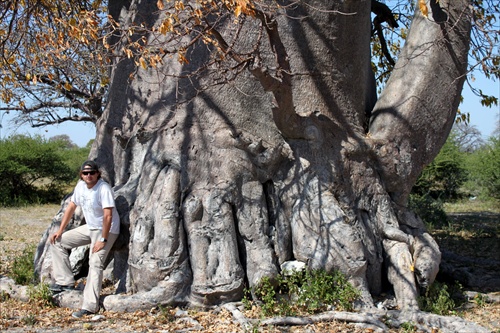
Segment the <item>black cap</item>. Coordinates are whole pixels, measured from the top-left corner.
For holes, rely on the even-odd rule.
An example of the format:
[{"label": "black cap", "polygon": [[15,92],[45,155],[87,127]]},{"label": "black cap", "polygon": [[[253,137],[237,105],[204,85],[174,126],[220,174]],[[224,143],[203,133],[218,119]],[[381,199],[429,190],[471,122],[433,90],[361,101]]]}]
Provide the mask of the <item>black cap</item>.
[{"label": "black cap", "polygon": [[91,160],[88,160],[83,163],[81,167],[81,171],[83,171],[85,168],[88,171],[99,171],[97,163]]}]

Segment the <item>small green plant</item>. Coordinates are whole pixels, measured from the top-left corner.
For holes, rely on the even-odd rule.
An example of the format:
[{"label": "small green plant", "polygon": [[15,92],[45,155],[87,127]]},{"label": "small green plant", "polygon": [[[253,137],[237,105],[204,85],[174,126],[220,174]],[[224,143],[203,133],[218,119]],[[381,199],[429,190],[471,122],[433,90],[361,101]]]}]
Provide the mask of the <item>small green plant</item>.
[{"label": "small green plant", "polygon": [[443,203],[440,199],[435,199],[428,195],[411,194],[409,200],[408,205],[410,209],[420,216],[425,223],[428,229],[432,230],[436,227],[440,227],[448,224],[449,220],[443,207]]},{"label": "small green plant", "polygon": [[261,307],[264,315],[269,316],[274,314],[274,311],[277,307],[276,293],[275,289],[275,285],[269,277],[266,276],[261,279],[259,286],[256,289],[255,294],[258,299],[263,302]]},{"label": "small green plant", "polygon": [[473,300],[479,308],[480,307],[484,307],[488,301],[488,297],[483,294],[479,293],[475,295]]},{"label": "small green plant", "polygon": [[410,322],[403,322],[400,327],[402,331],[400,332],[407,333],[412,333],[417,331],[417,327],[414,323]]},{"label": "small green plant", "polygon": [[8,300],[9,298],[10,300],[10,296],[6,291],[2,290],[1,292],[0,290],[0,302],[4,302]]},{"label": "small green plant", "polygon": [[260,332],[259,327],[260,327],[260,323],[253,323],[249,329],[247,329],[247,331],[252,333],[256,333]]},{"label": "small green plant", "polygon": [[244,307],[245,310],[250,310],[252,307],[251,295],[249,289],[245,288],[244,293],[244,295],[242,299],[242,303]]},{"label": "small green plant", "polygon": [[453,312],[457,305],[458,299],[454,294],[462,293],[460,286],[456,286],[451,288],[447,285],[436,281],[428,288],[424,296],[419,298],[419,305],[421,310],[441,315],[448,315]]},{"label": "small green plant", "polygon": [[55,305],[53,299],[53,294],[48,284],[46,283],[41,283],[35,286],[31,284],[28,288],[28,297],[30,302],[33,303],[39,304],[43,306],[53,307]]},{"label": "small green plant", "polygon": [[171,307],[160,305],[159,308],[160,313],[159,314],[159,318],[162,322],[167,323],[169,323],[175,321],[175,315],[173,312]]},{"label": "small green plant", "polygon": [[12,271],[10,276],[15,280],[16,284],[27,285],[34,282],[35,275],[34,270],[34,256],[35,246],[28,246],[23,250],[22,254],[14,259]]},{"label": "small green plant", "polygon": [[21,319],[24,325],[29,326],[34,326],[36,324],[37,320],[34,314],[29,314]]},{"label": "small green plant", "polygon": [[3,241],[5,237],[3,234],[0,234],[0,241]]},{"label": "small green plant", "polygon": [[297,305],[309,313],[314,313],[325,310],[327,305],[334,305],[338,310],[353,311],[353,303],[359,296],[359,292],[348,282],[346,277],[338,271],[331,273],[326,272],[322,270],[314,270],[312,271],[305,271],[303,281],[293,284],[296,288],[292,289],[298,296],[297,301]]},{"label": "small green plant", "polygon": [[293,315],[299,312],[311,313],[315,313],[326,310],[328,306],[334,306],[339,310],[351,311],[355,300],[359,298],[360,294],[347,280],[345,276],[339,272],[335,272],[329,273],[322,270],[307,270],[285,275],[279,275],[274,281],[265,276],[257,288],[254,295],[262,302],[261,310],[265,316],[274,315]]}]

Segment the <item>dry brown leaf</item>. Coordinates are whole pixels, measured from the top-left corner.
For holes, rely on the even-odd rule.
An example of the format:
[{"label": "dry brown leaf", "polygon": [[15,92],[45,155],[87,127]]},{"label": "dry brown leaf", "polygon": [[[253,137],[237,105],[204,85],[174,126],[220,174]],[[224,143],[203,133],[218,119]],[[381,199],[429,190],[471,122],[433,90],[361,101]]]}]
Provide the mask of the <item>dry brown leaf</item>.
[{"label": "dry brown leaf", "polygon": [[419,6],[419,8],[423,16],[427,17],[428,15],[428,8],[425,0],[419,0],[418,4]]}]

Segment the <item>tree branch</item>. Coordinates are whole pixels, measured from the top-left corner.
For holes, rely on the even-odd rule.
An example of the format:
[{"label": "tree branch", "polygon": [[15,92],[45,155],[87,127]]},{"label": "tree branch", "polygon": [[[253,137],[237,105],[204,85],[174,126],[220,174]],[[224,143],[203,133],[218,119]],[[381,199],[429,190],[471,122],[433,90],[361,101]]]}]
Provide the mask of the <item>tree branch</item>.
[{"label": "tree branch", "polygon": [[392,28],[400,27],[399,26],[392,12],[388,6],[375,0],[371,0],[371,10],[376,16],[373,20],[373,25],[379,39],[383,55],[393,67],[395,63],[387,47],[387,43],[384,36],[382,28],[382,23],[386,22]]},{"label": "tree branch", "polygon": [[90,122],[95,123],[95,119],[88,116],[79,116],[73,115],[75,116],[70,116],[66,117],[58,118],[52,121],[39,121],[39,123],[35,124],[31,123],[31,127],[35,128],[50,125],[60,124],[67,121],[83,122],[86,121]]},{"label": "tree branch", "polygon": [[373,149],[378,158],[379,170],[383,170],[384,181],[397,204],[404,205],[411,188],[423,167],[432,161],[444,143],[454,122],[466,73],[471,24],[471,15],[467,0],[457,1],[441,1],[431,7],[432,11],[426,18],[417,10],[405,46],[399,57],[389,80],[372,113],[370,128],[370,136],[373,141]]}]

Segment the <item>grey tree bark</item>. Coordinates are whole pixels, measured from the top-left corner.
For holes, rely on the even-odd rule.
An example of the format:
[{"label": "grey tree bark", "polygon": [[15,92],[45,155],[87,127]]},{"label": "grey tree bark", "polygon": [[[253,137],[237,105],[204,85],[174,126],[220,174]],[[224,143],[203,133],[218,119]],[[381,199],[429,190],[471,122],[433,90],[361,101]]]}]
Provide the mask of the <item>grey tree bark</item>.
[{"label": "grey tree bark", "polygon": [[[280,273],[280,264],[293,260],[302,261],[311,269],[342,270],[362,293],[362,302],[368,306],[373,305],[372,296],[381,293],[385,279],[392,283],[400,309],[417,309],[418,289],[433,282],[439,266],[441,252],[420,219],[405,207],[409,193],[422,168],[433,159],[446,139],[455,117],[466,68],[470,26],[468,0],[450,1],[429,2],[430,13],[426,18],[417,10],[406,45],[381,96],[377,100],[370,64],[370,1],[328,1],[282,2],[283,10],[273,16],[263,13],[248,19],[236,29],[232,18],[218,23],[216,39],[232,42],[232,49],[245,50],[254,57],[240,66],[247,66],[235,76],[214,66],[204,66],[214,51],[200,42],[187,53],[189,65],[166,57],[161,68],[142,70],[131,60],[118,60],[113,69],[108,107],[97,124],[97,135],[91,155],[103,167],[104,177],[114,186],[124,234],[115,254],[115,261],[128,263],[121,276],[128,293],[106,297],[103,305],[118,310],[132,310],[153,305],[183,303],[209,305],[242,299],[244,287],[255,287],[263,276],[273,277]],[[110,1],[110,11],[125,27],[132,22],[159,23],[163,16],[156,14],[156,1],[134,0],[129,2]],[[39,260],[38,267],[50,267],[50,263]],[[40,269],[41,276],[50,276],[49,269]]]}]

